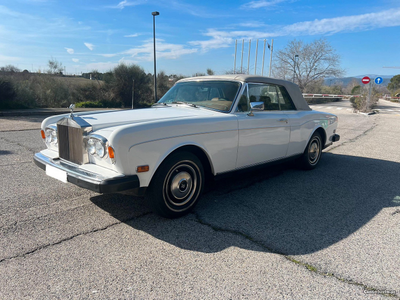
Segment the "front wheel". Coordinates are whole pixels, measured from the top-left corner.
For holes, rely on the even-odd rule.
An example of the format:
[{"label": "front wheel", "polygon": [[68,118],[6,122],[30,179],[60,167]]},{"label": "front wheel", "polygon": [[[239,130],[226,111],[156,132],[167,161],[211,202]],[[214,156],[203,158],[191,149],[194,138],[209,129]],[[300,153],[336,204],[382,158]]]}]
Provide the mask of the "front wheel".
[{"label": "front wheel", "polygon": [[183,151],[174,153],[167,158],[160,166],[153,177],[145,196],[146,200],[153,211],[159,215],[168,218],[175,218],[183,216],[192,210],[202,192],[204,184],[204,174],[203,167],[200,160],[192,153]]},{"label": "front wheel", "polygon": [[321,135],[317,132],[315,132],[312,136],[303,154],[299,159],[300,167],[306,170],[310,170],[315,168],[319,162],[321,157],[322,151],[322,140]]}]

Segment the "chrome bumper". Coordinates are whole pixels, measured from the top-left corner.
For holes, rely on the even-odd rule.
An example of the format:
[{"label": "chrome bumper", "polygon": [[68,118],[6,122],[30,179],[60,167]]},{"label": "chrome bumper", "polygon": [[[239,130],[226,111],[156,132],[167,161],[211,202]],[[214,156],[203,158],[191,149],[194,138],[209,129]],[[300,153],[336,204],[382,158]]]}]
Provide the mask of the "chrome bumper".
[{"label": "chrome bumper", "polygon": [[52,159],[40,153],[36,153],[34,157],[34,163],[41,168],[46,171],[46,165],[57,169],[66,174],[66,181],[81,187],[87,189],[100,193],[115,193],[140,187],[139,180],[137,175],[120,176],[109,178],[107,178],[99,174],[92,173],[81,169],[73,164],[69,164],[59,159]]}]

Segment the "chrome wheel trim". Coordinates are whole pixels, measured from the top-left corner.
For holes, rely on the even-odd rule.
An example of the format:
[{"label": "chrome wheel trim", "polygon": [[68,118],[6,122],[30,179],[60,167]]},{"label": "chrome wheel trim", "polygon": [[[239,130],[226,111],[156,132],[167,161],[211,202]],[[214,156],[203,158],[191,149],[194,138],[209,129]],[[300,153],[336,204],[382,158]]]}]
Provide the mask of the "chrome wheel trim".
[{"label": "chrome wheel trim", "polygon": [[168,208],[173,211],[178,212],[186,210],[194,204],[200,192],[201,180],[201,174],[197,165],[190,161],[181,161],[174,165],[170,170],[165,178],[163,186],[163,195],[164,201]]},{"label": "chrome wheel trim", "polygon": [[310,142],[308,149],[308,158],[309,162],[311,165],[315,165],[319,160],[321,151],[321,141],[319,137],[320,136],[314,136],[312,140]]}]

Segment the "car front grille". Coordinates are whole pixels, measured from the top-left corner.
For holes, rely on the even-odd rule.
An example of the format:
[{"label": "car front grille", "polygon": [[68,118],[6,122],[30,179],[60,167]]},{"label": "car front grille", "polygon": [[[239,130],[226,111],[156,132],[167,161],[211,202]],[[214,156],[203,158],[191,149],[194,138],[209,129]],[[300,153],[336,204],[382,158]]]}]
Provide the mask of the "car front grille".
[{"label": "car front grille", "polygon": [[82,129],[58,124],[57,126],[58,136],[59,153],[59,157],[68,161],[78,164],[83,164],[83,138]]},{"label": "car front grille", "polygon": [[58,145],[59,155],[60,158],[73,163],[78,164],[84,164],[88,162],[88,154],[86,149],[84,145],[84,135],[87,135],[92,129],[91,125],[81,118],[76,116],[73,118],[64,118],[57,122]]}]

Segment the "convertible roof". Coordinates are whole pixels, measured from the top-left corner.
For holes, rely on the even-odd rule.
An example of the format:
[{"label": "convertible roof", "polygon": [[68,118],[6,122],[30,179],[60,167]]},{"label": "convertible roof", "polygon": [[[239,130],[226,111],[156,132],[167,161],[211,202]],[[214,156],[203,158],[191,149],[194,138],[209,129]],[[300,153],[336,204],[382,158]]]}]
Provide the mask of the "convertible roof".
[{"label": "convertible roof", "polygon": [[242,82],[255,83],[267,83],[284,86],[289,93],[295,105],[297,110],[311,110],[307,103],[303,97],[298,85],[288,81],[284,80],[266,77],[260,76],[251,75],[235,74],[229,75],[205,76],[187,78],[179,80],[179,82],[197,81],[220,80],[238,81]]}]

